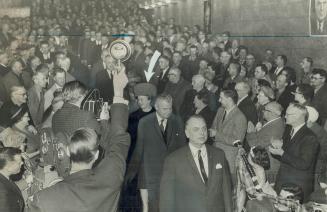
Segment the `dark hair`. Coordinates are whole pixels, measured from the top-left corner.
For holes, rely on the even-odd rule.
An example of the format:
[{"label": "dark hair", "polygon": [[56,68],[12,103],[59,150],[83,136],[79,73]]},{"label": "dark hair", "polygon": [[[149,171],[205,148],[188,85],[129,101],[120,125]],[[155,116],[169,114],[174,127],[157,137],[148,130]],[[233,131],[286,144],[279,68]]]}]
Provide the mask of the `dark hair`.
[{"label": "dark hair", "polygon": [[55,67],[53,71],[53,76],[55,76],[59,73],[66,73],[65,70],[59,67]]},{"label": "dark hair", "polygon": [[300,93],[303,95],[304,99],[310,102],[311,102],[312,98],[313,100],[314,94],[314,89],[311,85],[307,84],[299,84],[297,87]]},{"label": "dark hair", "polygon": [[232,99],[235,104],[237,103],[238,99],[238,95],[236,91],[234,90],[223,90],[222,93],[223,93],[225,97],[230,98]]},{"label": "dark hair", "polygon": [[289,78],[290,82],[296,83],[294,82],[296,82],[296,71],[291,67],[288,66],[286,67],[282,70],[282,72],[284,71],[286,72],[286,76]]},{"label": "dark hair", "polygon": [[271,85],[267,80],[263,79],[258,79],[258,84],[260,87],[265,86],[270,87],[271,89]]},{"label": "dark hair", "polygon": [[304,195],[302,188],[300,186],[293,183],[286,183],[281,186],[281,190],[284,190],[289,192],[293,194],[293,197],[290,199],[298,200],[301,204],[303,203]]},{"label": "dark hair", "polygon": [[259,67],[260,67],[263,72],[265,72],[266,75],[268,72],[267,66],[264,64],[260,64],[256,66]]},{"label": "dark hair", "polygon": [[95,154],[98,149],[98,145],[97,144],[98,137],[96,133],[93,129],[87,128],[80,128],[75,131],[71,137],[70,140],[69,148],[70,152],[70,158],[72,162],[81,163],[90,163],[94,158]]},{"label": "dark hair", "polygon": [[252,158],[253,162],[263,167],[265,171],[270,169],[270,162],[269,155],[267,151],[264,147],[260,146],[256,146],[256,147],[252,149],[254,156],[252,156]]},{"label": "dark hair", "polygon": [[8,161],[12,161],[14,160],[14,156],[16,155],[21,154],[21,150],[17,148],[11,147],[2,147],[4,148],[0,148],[0,170],[2,170],[6,165]]},{"label": "dark hair", "polygon": [[239,47],[239,51],[240,50],[244,49],[248,54],[248,48],[246,46],[242,45],[240,45]]},{"label": "dark hair", "polygon": [[327,80],[327,71],[323,69],[319,68],[315,68],[314,70],[313,68],[312,75],[318,74],[323,77]]},{"label": "dark hair", "polygon": [[304,59],[308,60],[306,61],[310,63],[310,66],[314,65],[313,64],[313,59],[310,57],[305,57]]},{"label": "dark hair", "polygon": [[196,94],[196,97],[200,100],[205,104],[208,105],[209,103],[209,97],[210,99],[209,95],[209,92],[206,90],[204,89],[202,90]]},{"label": "dark hair", "polygon": [[287,62],[287,56],[285,55],[279,55],[276,57],[279,57],[283,60],[284,66]]}]

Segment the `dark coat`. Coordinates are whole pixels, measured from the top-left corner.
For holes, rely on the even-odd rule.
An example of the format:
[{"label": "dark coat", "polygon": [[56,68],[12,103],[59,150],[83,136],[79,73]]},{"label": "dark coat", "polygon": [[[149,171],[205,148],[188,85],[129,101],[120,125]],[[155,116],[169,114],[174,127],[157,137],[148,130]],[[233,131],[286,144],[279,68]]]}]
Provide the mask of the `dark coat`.
[{"label": "dark coat", "polygon": [[0,77],[2,77],[6,75],[10,70],[10,68],[2,65],[0,63]]},{"label": "dark coat", "polygon": [[59,132],[66,133],[64,134],[70,135],[76,130],[79,128],[84,127],[88,127],[93,129],[100,133],[101,129],[100,125],[97,121],[94,114],[88,111],[81,110],[80,108],[72,104],[66,103],[65,103],[62,108],[57,111],[54,115],[52,121],[52,125],[53,131],[56,135]]},{"label": "dark coat", "polygon": [[192,87],[190,83],[182,78],[181,78],[178,83],[175,84],[170,82],[167,83],[164,90],[164,93],[169,94],[172,96],[173,100],[173,108],[175,112],[175,113],[179,114],[180,112],[180,108],[183,102],[185,95],[187,91],[192,89]]},{"label": "dark coat", "polygon": [[315,94],[313,99],[312,104],[317,110],[319,113],[319,125],[320,123],[323,127],[325,123],[327,118],[327,83],[325,83]]},{"label": "dark coat", "polygon": [[247,120],[247,122],[251,121],[255,126],[258,121],[258,117],[257,112],[255,105],[249,96],[246,97],[246,98],[241,101],[238,105],[238,108],[242,111],[245,116]]},{"label": "dark coat", "polygon": [[1,174],[0,175],[0,211],[3,212],[23,212],[24,210],[24,200],[21,192],[15,183],[10,181]]},{"label": "dark coat", "polygon": [[131,175],[139,173],[139,182],[138,184],[139,188],[143,188],[155,191],[153,195],[148,199],[158,199],[160,181],[164,160],[167,155],[185,144],[186,140],[184,130],[184,126],[181,119],[173,114],[168,118],[165,135],[161,132],[156,114],[157,113],[151,113],[140,120],[138,128],[136,146],[131,161],[132,166],[130,166],[128,171]]},{"label": "dark coat", "polygon": [[111,75],[111,78],[110,78],[107,70],[103,69],[102,71],[98,72],[96,76],[96,80],[95,87],[99,90],[101,98],[104,98],[102,99],[110,104],[112,103],[114,94],[113,83],[113,79]]},{"label": "dark coat", "polygon": [[215,112],[212,111],[209,107],[210,106],[207,106],[201,110],[198,114],[199,115],[203,117],[206,123],[206,126],[209,127],[212,125],[213,120],[215,116]]},{"label": "dark coat", "polygon": [[276,180],[275,189],[278,194],[281,190],[283,184],[288,183],[292,183],[297,185],[301,187],[303,191],[304,195],[304,201],[306,201],[314,188],[314,172],[315,164],[317,159],[319,148],[319,143],[317,140],[317,138],[312,131],[305,126],[304,126],[292,137],[294,138],[290,139],[290,135],[291,127],[288,127],[285,131],[283,137],[283,147],[284,153],[280,159],[280,168],[277,175]]},{"label": "dark coat", "polygon": [[34,195],[33,203],[31,205],[32,212],[66,212],[70,211],[99,212],[116,212],[119,199],[121,187],[124,178],[126,162],[125,162],[130,142],[129,136],[126,130],[127,125],[128,111],[126,106],[119,104],[114,104],[111,108],[113,122],[111,124],[110,133],[102,139],[105,143],[104,148],[106,151],[104,158],[95,168],[74,173],[67,177],[61,182],[55,185],[45,189]]},{"label": "dark coat", "polygon": [[217,148],[207,145],[208,163],[208,172],[209,172],[207,184],[204,184],[201,177],[193,157],[189,145],[179,149],[168,156],[165,161],[163,171],[160,187],[160,211],[163,212],[215,212],[232,212],[232,192],[231,179],[227,161],[224,152]]}]

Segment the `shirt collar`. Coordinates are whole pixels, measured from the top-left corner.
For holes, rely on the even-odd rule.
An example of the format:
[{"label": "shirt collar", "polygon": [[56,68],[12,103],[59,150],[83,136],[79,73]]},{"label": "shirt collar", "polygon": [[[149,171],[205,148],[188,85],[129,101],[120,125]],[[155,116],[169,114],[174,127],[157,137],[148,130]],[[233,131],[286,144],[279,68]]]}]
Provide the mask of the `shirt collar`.
[{"label": "shirt collar", "polygon": [[195,147],[192,143],[189,142],[189,146],[193,157],[196,158],[198,158],[198,151],[201,150],[201,156],[203,157],[207,155],[207,152],[205,144],[204,146],[203,144],[201,148],[199,148]]},{"label": "shirt collar", "polygon": [[228,109],[225,109],[226,113],[226,115],[230,113],[230,112],[236,108],[236,105],[234,105],[231,109],[227,110]]},{"label": "shirt collar", "polygon": [[165,119],[161,118],[157,112],[156,111],[156,115],[159,125],[161,124],[161,120],[164,120],[163,124],[165,125],[167,123],[167,119]]}]

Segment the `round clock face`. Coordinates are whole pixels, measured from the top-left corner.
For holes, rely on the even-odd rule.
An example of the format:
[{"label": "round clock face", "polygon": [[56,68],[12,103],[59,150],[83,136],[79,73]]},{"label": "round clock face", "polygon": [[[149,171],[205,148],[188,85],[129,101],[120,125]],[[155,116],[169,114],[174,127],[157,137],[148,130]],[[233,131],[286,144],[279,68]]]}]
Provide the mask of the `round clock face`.
[{"label": "round clock face", "polygon": [[129,44],[126,41],[122,40],[117,40],[113,42],[112,42],[109,48],[110,53],[113,58],[118,60],[125,61],[130,57],[131,53],[131,48]]}]

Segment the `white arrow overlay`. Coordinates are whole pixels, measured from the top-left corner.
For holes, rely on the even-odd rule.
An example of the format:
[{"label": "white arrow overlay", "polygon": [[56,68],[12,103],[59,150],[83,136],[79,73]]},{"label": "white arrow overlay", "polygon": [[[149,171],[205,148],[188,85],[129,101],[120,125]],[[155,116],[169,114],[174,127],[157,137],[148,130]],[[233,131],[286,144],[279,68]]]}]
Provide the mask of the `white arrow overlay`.
[{"label": "white arrow overlay", "polygon": [[149,82],[152,76],[155,74],[153,70],[155,65],[157,61],[161,55],[161,53],[160,52],[156,50],[150,60],[148,70],[146,71],[145,69],[144,71],[146,78],[147,82]]}]

